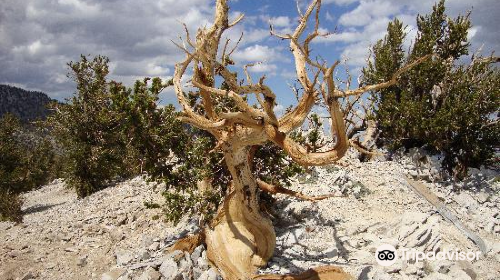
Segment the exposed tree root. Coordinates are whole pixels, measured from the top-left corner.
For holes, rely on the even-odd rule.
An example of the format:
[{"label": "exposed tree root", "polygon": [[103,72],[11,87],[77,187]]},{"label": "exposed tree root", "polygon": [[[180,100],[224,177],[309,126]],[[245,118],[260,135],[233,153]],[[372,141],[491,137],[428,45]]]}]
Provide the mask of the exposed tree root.
[{"label": "exposed tree root", "polygon": [[205,234],[202,232],[196,234],[185,237],[180,239],[173,245],[168,249],[168,252],[172,252],[178,250],[187,252],[192,253],[196,247],[197,247],[205,242]]},{"label": "exposed tree root", "polygon": [[285,188],[281,186],[275,186],[267,183],[259,179],[257,179],[257,184],[260,189],[269,193],[274,194],[280,193],[305,200],[312,201],[316,201],[326,199],[332,197],[338,197],[338,195],[332,194],[323,195],[319,196],[309,196],[302,193],[290,190]]},{"label": "exposed tree root", "polygon": [[334,266],[319,266],[321,267],[312,268],[305,271],[299,274],[289,275],[278,275],[274,274],[258,275],[253,277],[254,280],[353,280],[354,278],[349,273],[344,272],[342,268]]}]

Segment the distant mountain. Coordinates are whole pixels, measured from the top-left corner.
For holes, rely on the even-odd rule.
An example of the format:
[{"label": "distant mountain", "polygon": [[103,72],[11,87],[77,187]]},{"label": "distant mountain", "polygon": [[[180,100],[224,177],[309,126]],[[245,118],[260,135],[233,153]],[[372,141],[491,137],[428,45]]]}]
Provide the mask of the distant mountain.
[{"label": "distant mountain", "polygon": [[46,106],[50,102],[55,101],[47,96],[45,93],[33,91],[29,91],[19,88],[7,85],[0,84],[0,117],[7,113],[10,113],[18,117],[24,122],[39,119],[45,119],[49,113],[49,111]]}]

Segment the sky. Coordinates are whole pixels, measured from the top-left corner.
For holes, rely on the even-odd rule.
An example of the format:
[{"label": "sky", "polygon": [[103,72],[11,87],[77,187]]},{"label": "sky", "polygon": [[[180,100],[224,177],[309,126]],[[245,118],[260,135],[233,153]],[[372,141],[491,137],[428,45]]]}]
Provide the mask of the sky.
[{"label": "sky", "polygon": [[[78,61],[81,54],[109,56],[111,73],[109,78],[131,86],[135,80],[147,77],[169,78],[173,73],[175,64],[183,59],[183,54],[171,41],[179,41],[179,36],[184,35],[181,23],[185,23],[194,35],[197,27],[210,26],[216,0],[0,0],[0,83],[45,92],[51,97],[62,101],[75,93],[77,87],[68,76],[67,62]],[[312,46],[315,55],[319,55],[331,63],[340,58],[343,66],[338,76],[344,79],[346,67],[356,79],[367,60],[370,46],[383,37],[389,21],[398,16],[406,25],[408,47],[416,32],[415,15],[430,13],[434,0],[323,0],[320,18],[322,30],[334,33],[328,37],[317,40]],[[265,74],[267,83],[275,92],[279,103],[285,106],[294,102],[295,98],[289,86],[295,83],[293,62],[288,42],[270,35],[269,27],[271,23],[279,34],[291,33],[298,20],[296,0],[229,0],[232,19],[241,13],[245,14],[244,20],[223,35],[236,42],[243,31],[243,38],[233,56],[237,68],[249,63],[261,62],[251,69],[252,76],[259,77]],[[469,31],[473,52],[482,47],[482,53],[488,55],[494,50],[500,51],[500,0],[448,0],[446,4],[448,16],[454,17],[472,10],[471,18],[473,26]],[[175,97],[172,89],[166,89],[161,96],[161,103],[175,103]],[[310,0],[299,0],[298,6],[304,10]]]}]

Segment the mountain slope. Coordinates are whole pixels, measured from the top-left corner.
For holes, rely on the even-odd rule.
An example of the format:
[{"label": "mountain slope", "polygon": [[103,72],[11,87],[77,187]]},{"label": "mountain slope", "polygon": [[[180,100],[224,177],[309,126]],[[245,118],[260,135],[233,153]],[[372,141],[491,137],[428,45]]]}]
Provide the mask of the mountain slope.
[{"label": "mountain slope", "polygon": [[33,91],[29,91],[19,88],[7,85],[0,85],[0,117],[7,113],[11,113],[19,118],[24,122],[39,119],[43,119],[50,113],[46,106],[50,102],[55,100],[48,97],[45,93]]}]

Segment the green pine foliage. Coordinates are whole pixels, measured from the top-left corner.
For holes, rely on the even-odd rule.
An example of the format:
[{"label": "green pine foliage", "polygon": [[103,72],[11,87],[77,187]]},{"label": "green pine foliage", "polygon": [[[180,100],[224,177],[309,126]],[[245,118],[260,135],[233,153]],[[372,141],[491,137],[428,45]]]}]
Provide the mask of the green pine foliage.
[{"label": "green pine foliage", "polygon": [[82,56],[80,62],[72,62],[68,64],[72,72],[71,76],[77,84],[77,93],[65,104],[55,104],[55,114],[46,121],[64,149],[66,167],[65,177],[70,187],[75,189],[79,197],[85,197],[108,186],[111,181],[140,174],[147,170],[154,170],[162,174],[170,173],[172,166],[167,163],[176,147],[180,147],[183,138],[181,123],[175,119],[174,107],[170,105],[163,108],[158,107],[158,95],[169,83],[164,84],[160,78],[154,78],[151,83],[149,78],[136,82],[134,88],[130,89],[117,82],[107,80],[109,58],[98,56],[92,59]]},{"label": "green pine foliage", "polygon": [[109,82],[105,79],[109,72],[108,65],[109,60],[105,57],[98,56],[91,60],[82,55],[80,62],[70,62],[68,65],[72,71],[71,76],[77,84],[77,93],[69,100],[68,104],[57,104],[55,108],[55,114],[48,118],[48,122],[52,127],[54,133],[64,149],[66,170],[66,180],[69,186],[75,189],[79,197],[84,197],[104,188],[107,183],[123,171],[123,162],[124,148],[120,135],[120,126],[121,120],[117,114],[113,112],[109,89]]},{"label": "green pine foliage", "polygon": [[57,172],[57,157],[51,141],[34,127],[26,125],[22,125],[18,118],[6,113],[0,120],[0,220],[10,220],[18,222],[22,222],[22,210],[21,212],[22,201],[20,194],[23,192],[29,191],[48,182],[56,176]]},{"label": "green pine foliage", "polygon": [[157,106],[160,92],[166,87],[170,85],[170,81],[164,82],[159,78],[150,79],[146,77],[143,81],[136,81],[133,89],[129,89],[119,83],[112,81],[110,89],[112,106],[111,111],[121,120],[119,129],[121,139],[120,141],[125,148],[125,160],[126,172],[131,175],[140,174],[147,170],[158,172],[161,174],[172,172],[166,163],[166,159],[172,157],[177,147],[181,147],[187,136],[183,132],[182,123],[176,120],[177,114],[173,105],[169,105],[162,107]]},{"label": "green pine foliage", "polygon": [[445,14],[445,1],[441,1],[434,6],[431,14],[417,16],[418,35],[408,52],[404,51],[403,44],[406,34],[402,23],[397,19],[389,23],[386,36],[372,47],[373,60],[363,70],[363,84],[369,84],[389,80],[396,71],[407,63],[429,54],[434,54],[431,58],[416,66],[404,74],[396,85],[373,93],[377,105],[372,117],[376,120],[381,131],[381,141],[392,148],[421,146],[425,145],[432,151],[442,152],[445,156],[442,166],[457,178],[466,176],[468,167],[477,167],[493,157],[494,151],[499,145],[500,127],[498,123],[498,108],[500,108],[500,73],[497,67],[493,66],[490,59],[475,55],[470,64],[463,64],[464,56],[469,54],[470,43],[467,38],[468,29],[472,26],[468,15],[451,19]]}]

